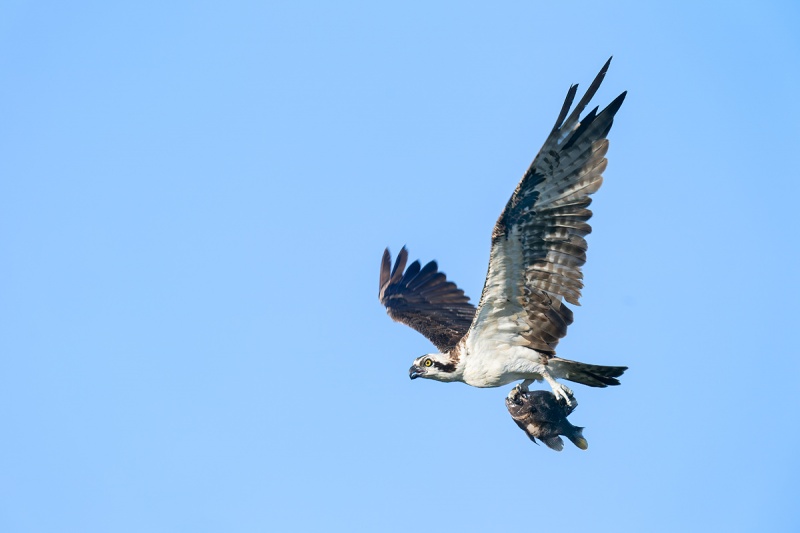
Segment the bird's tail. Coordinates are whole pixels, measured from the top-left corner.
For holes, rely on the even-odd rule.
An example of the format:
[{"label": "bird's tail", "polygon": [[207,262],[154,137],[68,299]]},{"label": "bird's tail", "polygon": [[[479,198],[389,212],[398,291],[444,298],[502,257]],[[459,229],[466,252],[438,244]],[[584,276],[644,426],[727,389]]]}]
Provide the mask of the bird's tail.
[{"label": "bird's tail", "polygon": [[548,362],[548,366],[554,376],[593,387],[606,387],[612,385],[619,385],[620,383],[617,378],[623,374],[628,367],[622,366],[610,366],[594,365],[553,357]]},{"label": "bird's tail", "polygon": [[568,439],[579,448],[582,450],[588,450],[588,442],[583,436],[582,432],[584,428],[582,427],[573,426],[574,431],[570,434],[566,435]]}]

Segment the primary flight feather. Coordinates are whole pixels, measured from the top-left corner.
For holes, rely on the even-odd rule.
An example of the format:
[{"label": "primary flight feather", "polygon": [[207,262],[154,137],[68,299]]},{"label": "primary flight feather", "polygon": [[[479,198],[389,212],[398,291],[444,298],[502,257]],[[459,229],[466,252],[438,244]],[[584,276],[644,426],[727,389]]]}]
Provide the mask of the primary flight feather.
[{"label": "primary flight feather", "polygon": [[388,249],[384,251],[380,272],[379,298],[392,319],[409,325],[430,340],[439,351],[417,358],[409,371],[412,379],[419,377],[448,382],[459,381],[478,387],[495,387],[522,380],[513,395],[523,391],[534,381],[547,381],[557,399],[571,405],[574,401],[571,390],[556,380],[563,379],[595,387],[614,386],[627,367],[591,365],[556,357],[555,348],[574,318],[566,303],[579,305],[587,246],[585,238],[590,231],[590,196],[600,188],[607,162],[608,141],[606,137],[626,94],[622,93],[600,112],[596,107],[581,119],[580,115],[600,86],[610,63],[609,59],[571,112],[578,85],[571,86],[554,127],[515,190],[493,229],[488,272],[478,307],[431,261],[423,267],[417,260],[406,267],[408,254],[404,246],[393,265]]}]

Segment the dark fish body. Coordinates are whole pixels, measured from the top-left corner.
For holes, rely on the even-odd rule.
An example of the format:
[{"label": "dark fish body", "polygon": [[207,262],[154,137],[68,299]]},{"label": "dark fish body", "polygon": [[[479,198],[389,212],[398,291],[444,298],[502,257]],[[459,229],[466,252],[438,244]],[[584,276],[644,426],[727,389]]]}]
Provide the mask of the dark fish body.
[{"label": "dark fish body", "polygon": [[523,392],[515,388],[506,399],[506,403],[508,410],[515,422],[528,436],[535,443],[537,438],[550,448],[557,451],[562,451],[564,444],[560,436],[565,436],[579,448],[585,451],[588,447],[588,443],[581,433],[584,428],[572,425],[567,419],[577,404],[573,401],[573,405],[569,406],[563,399],[557,399],[555,395],[548,391],[539,390]]}]

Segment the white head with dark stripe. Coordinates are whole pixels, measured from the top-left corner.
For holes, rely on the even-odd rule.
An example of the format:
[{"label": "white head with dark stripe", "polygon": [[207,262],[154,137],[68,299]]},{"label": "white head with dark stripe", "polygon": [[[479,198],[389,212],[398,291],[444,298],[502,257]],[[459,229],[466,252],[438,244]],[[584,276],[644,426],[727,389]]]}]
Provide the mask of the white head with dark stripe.
[{"label": "white head with dark stripe", "polygon": [[448,354],[434,353],[423,355],[415,360],[409,371],[409,375],[410,379],[415,379],[419,377],[446,382],[459,380],[461,372],[457,372],[457,365]]}]

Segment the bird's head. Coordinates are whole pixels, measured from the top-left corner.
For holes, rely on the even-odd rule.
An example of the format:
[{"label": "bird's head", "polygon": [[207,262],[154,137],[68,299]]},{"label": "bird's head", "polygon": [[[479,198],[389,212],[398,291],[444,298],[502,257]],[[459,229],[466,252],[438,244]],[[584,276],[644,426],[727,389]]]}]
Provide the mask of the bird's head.
[{"label": "bird's head", "polygon": [[434,353],[436,354],[427,354],[420,357],[415,360],[409,371],[409,375],[410,379],[415,379],[419,377],[441,381],[453,381],[458,379],[457,372],[457,367],[447,354]]}]

